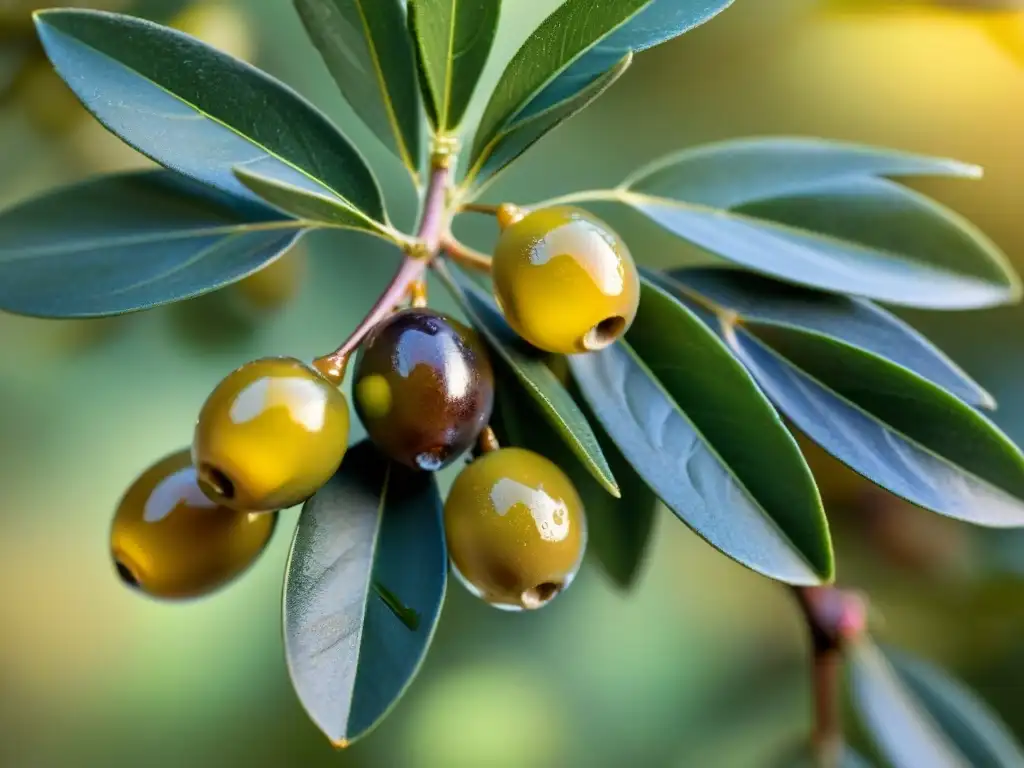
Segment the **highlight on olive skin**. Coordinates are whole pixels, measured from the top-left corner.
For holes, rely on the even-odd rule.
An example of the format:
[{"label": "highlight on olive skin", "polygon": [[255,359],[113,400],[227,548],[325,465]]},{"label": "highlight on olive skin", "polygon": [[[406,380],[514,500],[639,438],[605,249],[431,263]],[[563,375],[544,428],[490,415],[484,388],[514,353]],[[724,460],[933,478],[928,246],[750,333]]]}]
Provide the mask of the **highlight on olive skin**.
[{"label": "highlight on olive skin", "polygon": [[243,511],[271,511],[294,506],[315,493],[337,471],[346,450],[349,431],[348,403],[340,390],[311,367],[294,358],[267,358],[250,362],[228,375],[213,391],[202,408],[195,429],[192,454],[202,489],[215,502]]},{"label": "highlight on olive skin", "polygon": [[545,352],[572,354],[603,349],[621,337],[634,321],[639,302],[639,277],[635,264],[625,243],[609,226],[586,211],[574,207],[557,206],[525,213],[505,205],[498,216],[502,231],[493,254],[492,269],[495,296],[512,328],[526,341]]},{"label": "highlight on olive skin", "polygon": [[571,481],[554,463],[536,453],[518,448],[505,448],[483,454],[465,468],[452,485],[444,510],[446,537],[454,571],[471,592],[496,607],[508,610],[533,610],[548,604],[571,584],[582,562],[587,540],[586,519],[582,503]]},{"label": "highlight on olive skin", "polygon": [[117,508],[110,531],[111,554],[117,574],[125,584],[155,598],[174,600],[200,597],[220,588],[248,569],[270,542],[278,514],[256,514],[236,511],[211,501],[199,487],[188,448],[165,457],[144,471],[126,491]]},{"label": "highlight on olive skin", "polygon": [[355,408],[371,439],[388,456],[410,467],[433,471],[447,466],[472,446],[492,415],[494,396],[494,376],[485,346],[474,331],[450,317],[428,309],[416,308],[398,312],[375,328],[360,349],[353,379],[353,394]]}]

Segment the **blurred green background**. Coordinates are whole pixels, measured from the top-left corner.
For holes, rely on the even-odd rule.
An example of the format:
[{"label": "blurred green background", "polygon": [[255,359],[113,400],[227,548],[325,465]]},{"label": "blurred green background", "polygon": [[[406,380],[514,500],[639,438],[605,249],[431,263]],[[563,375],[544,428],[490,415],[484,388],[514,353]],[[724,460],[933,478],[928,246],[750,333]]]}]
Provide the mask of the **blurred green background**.
[{"label": "blurred green background", "polygon": [[[809,728],[806,639],[788,592],[721,557],[662,510],[651,558],[635,594],[619,594],[591,567],[553,606],[532,616],[493,612],[453,583],[433,650],[411,691],[376,733],[344,752],[335,752],[306,718],[286,679],[279,618],[281,581],[296,510],[284,513],[274,541],[254,569],[221,593],[193,603],[161,605],[122,587],[108,561],[108,522],[124,486],[152,461],[186,444],[203,397],[227,370],[259,355],[308,357],[331,350],[366,310],[398,258],[376,239],[333,234],[308,238],[269,281],[172,307],[108,321],[53,322],[0,316],[0,765],[11,768],[59,766],[389,766],[415,768],[591,766],[764,766]],[[960,158],[987,168],[981,182],[930,182],[922,188],[973,219],[1024,269],[1024,140],[1024,13],[939,10],[926,4],[808,0],[741,0],[709,25],[642,56],[612,92],[538,146],[487,195],[491,201],[533,202],[578,187],[616,184],[634,166],[675,148],[717,139],[760,134],[814,134]],[[870,590],[877,633],[951,667],[976,688],[1023,735],[1024,600],[1024,536],[968,530],[873,492],[815,452],[838,545],[840,583]],[[0,205],[92,174],[146,163],[89,119],[11,26],[7,3],[0,2],[0,89],[9,74],[14,83],[0,99]],[[406,225],[415,214],[404,172],[353,117],[308,43],[288,0],[240,0],[230,6],[199,2],[204,14],[175,22],[265,68],[312,98],[361,143],[388,191],[393,218]],[[906,313],[1000,399],[997,422],[1024,442],[1024,308],[951,315]],[[513,50],[558,0],[506,0],[502,36],[489,70],[491,82]],[[626,234],[639,261],[656,266],[676,247],[630,217],[599,209]],[[478,219],[459,228],[472,245],[488,249],[494,225]],[[297,293],[275,310],[259,309],[293,290]],[[452,308],[440,287],[433,288],[434,304]]]}]

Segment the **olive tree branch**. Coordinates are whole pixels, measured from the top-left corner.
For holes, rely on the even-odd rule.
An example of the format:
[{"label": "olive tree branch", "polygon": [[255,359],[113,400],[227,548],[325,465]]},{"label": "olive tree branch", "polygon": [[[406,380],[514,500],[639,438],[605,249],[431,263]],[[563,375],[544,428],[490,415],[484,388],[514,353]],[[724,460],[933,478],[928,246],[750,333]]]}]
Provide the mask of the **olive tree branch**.
[{"label": "olive tree branch", "polygon": [[795,588],[794,593],[801,608],[811,635],[812,647],[812,685],[814,705],[814,726],[811,745],[816,767],[821,768],[838,768],[844,744],[841,700],[844,653],[849,644],[864,634],[867,622],[867,608],[865,600],[858,594],[828,586],[820,587]]},{"label": "olive tree branch", "polygon": [[391,313],[397,305],[406,298],[412,285],[420,280],[427,266],[440,250],[442,238],[448,227],[448,196],[452,163],[434,164],[424,199],[421,219],[416,236],[407,248],[400,267],[388,285],[365,317],[337,350],[313,361],[314,367],[327,378],[338,385],[343,378],[349,357],[371,330]]}]

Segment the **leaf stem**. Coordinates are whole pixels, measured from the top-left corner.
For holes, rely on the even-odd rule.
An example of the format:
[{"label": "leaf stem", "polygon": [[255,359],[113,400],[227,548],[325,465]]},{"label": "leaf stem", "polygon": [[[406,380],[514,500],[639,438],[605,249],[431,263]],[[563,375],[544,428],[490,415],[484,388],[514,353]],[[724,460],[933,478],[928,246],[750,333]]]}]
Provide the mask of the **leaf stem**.
[{"label": "leaf stem", "polygon": [[313,366],[324,376],[337,385],[342,382],[349,357],[373,328],[389,315],[409,294],[411,285],[422,279],[424,271],[430,262],[439,253],[443,234],[448,228],[447,196],[451,177],[451,165],[435,165],[432,171],[423,206],[423,211],[416,238],[406,248],[406,253],[398,270],[384,291],[352,333],[335,351],[313,361]]},{"label": "leaf stem", "polygon": [[490,272],[492,264],[491,257],[473,249],[459,241],[452,234],[447,234],[442,240],[442,250],[457,263],[484,272]]},{"label": "leaf stem", "polygon": [[379,581],[375,579],[372,584],[374,591],[400,621],[411,631],[415,631],[418,629],[420,618],[418,613],[414,610],[407,607],[399,600],[395,594]]},{"label": "leaf stem", "polygon": [[794,593],[803,612],[812,639],[812,683],[814,706],[814,727],[811,738],[811,746],[817,768],[838,768],[844,745],[841,700],[843,655],[850,643],[866,633],[867,602],[859,595],[829,586],[820,587],[795,588]]},{"label": "leaf stem", "polygon": [[492,216],[496,216],[499,206],[495,205],[470,202],[466,202],[461,204],[460,203],[458,210],[461,212],[469,212],[483,214]]}]

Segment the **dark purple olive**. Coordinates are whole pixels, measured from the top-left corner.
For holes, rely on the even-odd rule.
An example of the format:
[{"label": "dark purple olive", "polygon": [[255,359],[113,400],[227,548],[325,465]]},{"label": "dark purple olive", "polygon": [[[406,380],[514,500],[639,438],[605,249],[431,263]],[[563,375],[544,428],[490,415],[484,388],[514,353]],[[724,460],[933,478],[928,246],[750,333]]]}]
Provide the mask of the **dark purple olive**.
[{"label": "dark purple olive", "polygon": [[355,408],[373,442],[388,456],[411,467],[433,471],[448,465],[473,445],[492,414],[494,385],[492,368],[484,344],[474,331],[454,319],[428,309],[416,308],[398,312],[375,328],[365,341],[357,358],[353,388]]}]

